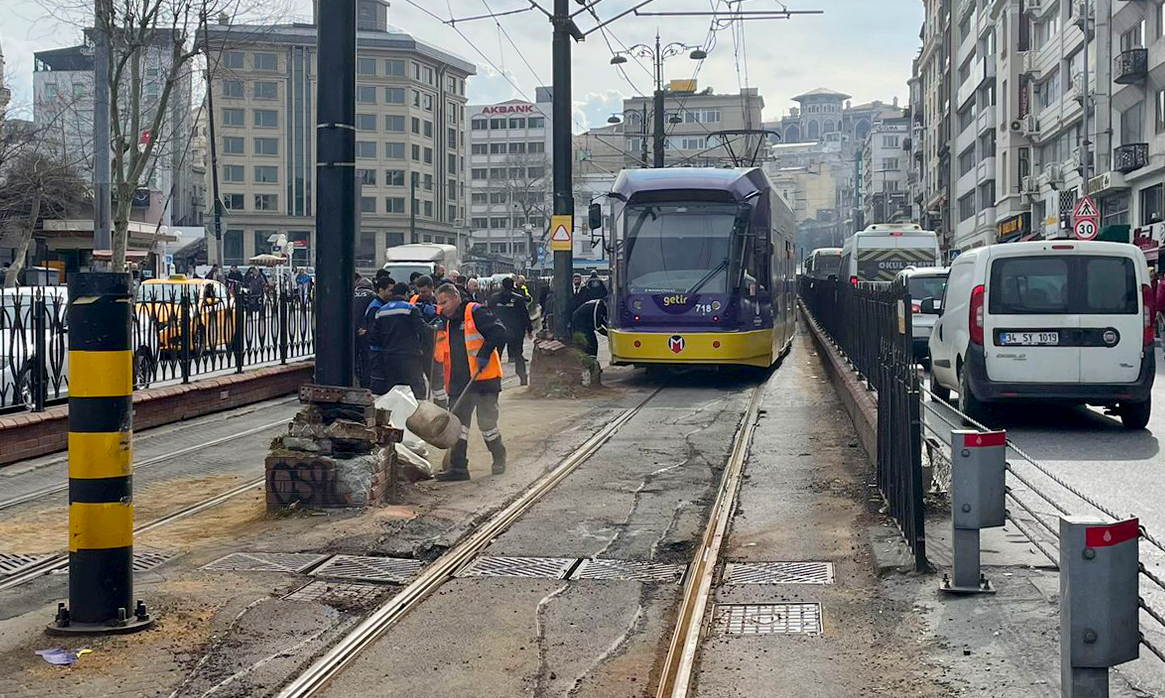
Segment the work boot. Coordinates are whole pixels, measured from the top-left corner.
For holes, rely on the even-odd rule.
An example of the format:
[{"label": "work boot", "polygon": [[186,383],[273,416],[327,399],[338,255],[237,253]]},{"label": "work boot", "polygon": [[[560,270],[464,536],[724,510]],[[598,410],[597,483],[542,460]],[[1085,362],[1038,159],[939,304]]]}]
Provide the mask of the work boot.
[{"label": "work boot", "polygon": [[468,471],[467,448],[467,441],[460,438],[449,452],[449,467],[436,475],[435,479],[442,482],[461,481],[465,481],[470,479],[470,475]]},{"label": "work boot", "polygon": [[491,472],[494,475],[500,475],[505,473],[506,469],[506,460],[507,452],[500,438],[486,442],[487,447],[493,457]]},{"label": "work boot", "polygon": [[519,378],[521,386],[528,386],[528,379],[526,363],[523,357],[519,357],[515,363],[516,373]]}]

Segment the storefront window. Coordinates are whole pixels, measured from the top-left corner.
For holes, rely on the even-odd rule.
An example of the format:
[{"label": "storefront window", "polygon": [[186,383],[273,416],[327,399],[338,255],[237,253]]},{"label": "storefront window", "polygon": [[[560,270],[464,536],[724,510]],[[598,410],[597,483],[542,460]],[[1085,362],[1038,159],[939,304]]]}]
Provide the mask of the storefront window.
[{"label": "storefront window", "polygon": [[1140,192],[1140,225],[1144,225],[1165,220],[1165,208],[1163,198],[1165,194],[1165,185],[1159,184],[1145,189]]},{"label": "storefront window", "polygon": [[1130,195],[1120,195],[1100,200],[1100,206],[1102,215],[1101,226],[1102,228],[1113,225],[1127,225],[1129,222],[1129,213]]}]

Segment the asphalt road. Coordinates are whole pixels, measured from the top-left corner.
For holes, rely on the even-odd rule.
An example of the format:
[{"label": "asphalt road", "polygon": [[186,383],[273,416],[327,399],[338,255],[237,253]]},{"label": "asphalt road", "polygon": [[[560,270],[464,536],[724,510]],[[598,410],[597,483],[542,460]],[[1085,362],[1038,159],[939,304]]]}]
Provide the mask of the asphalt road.
[{"label": "asphalt road", "polygon": [[[1160,452],[1165,435],[1165,358],[1157,348],[1157,377],[1152,394],[1155,407],[1147,429],[1128,432],[1117,417],[1106,416],[1099,408],[1036,405],[1012,406],[993,411],[989,426],[1006,428],[1009,438],[1034,461],[1071,488],[1123,518],[1135,515],[1151,535],[1165,542],[1165,459]],[[1084,499],[1052,479],[1011,450],[1007,460],[1020,475],[1074,516],[1096,516],[1105,521],[1108,517]],[[1142,648],[1142,658],[1120,669],[1151,695],[1165,695],[1165,664]],[[949,444],[950,421],[958,421],[953,411],[927,398],[924,411],[928,434]],[[1058,528],[1056,508],[1009,476],[1009,486],[1053,529]],[[1141,561],[1159,577],[1165,578],[1165,553],[1144,540],[1140,546]],[[1165,629],[1147,614],[1141,613],[1141,630],[1150,642],[1165,651]],[[1141,592],[1146,601],[1165,617],[1165,592],[1142,576]],[[1046,529],[1032,525],[1045,544],[1056,545]]]}]

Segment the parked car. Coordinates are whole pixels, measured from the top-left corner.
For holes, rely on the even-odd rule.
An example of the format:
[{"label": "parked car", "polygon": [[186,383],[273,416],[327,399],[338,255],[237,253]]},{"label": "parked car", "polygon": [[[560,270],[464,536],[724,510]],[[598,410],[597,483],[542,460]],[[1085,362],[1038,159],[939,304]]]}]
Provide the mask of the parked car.
[{"label": "parked car", "polygon": [[[0,394],[0,407],[22,406],[31,410],[35,405],[35,390],[43,384],[47,401],[68,397],[68,341],[66,315],[68,301],[67,286],[25,286],[0,290]],[[36,315],[42,298],[44,302],[43,331],[43,344],[45,353],[42,363],[38,361],[36,334],[37,330]],[[37,365],[40,364],[39,385],[37,381]]]},{"label": "parked car", "polygon": [[1149,422],[1155,363],[1150,291],[1145,255],[1135,246],[1121,243],[1068,241],[1023,242],[989,246],[962,252],[951,265],[943,300],[927,299],[920,302],[922,312],[939,314],[929,341],[933,393],[946,400],[953,389],[959,392],[959,406],[965,414],[979,421],[990,404],[1012,401],[1032,401],[1101,406],[1115,410],[1128,429],[1141,429]]},{"label": "parked car", "polygon": [[929,340],[938,315],[934,313],[922,311],[921,301],[931,298],[941,301],[946,286],[948,270],[942,267],[927,267],[915,268],[911,267],[899,272],[896,279],[906,282],[912,303],[912,337],[915,358],[924,363],[929,363],[930,356],[929,347]]},{"label": "parked car", "polygon": [[189,335],[187,346],[192,356],[228,348],[233,340],[235,323],[234,316],[235,298],[227,292],[226,284],[208,279],[188,278],[183,275],[172,275],[165,279],[146,280],[137,289],[135,308],[135,339],[136,345],[134,363],[135,387],[149,387],[158,361],[169,356],[177,356],[184,348],[183,305],[187,306],[189,314]]}]

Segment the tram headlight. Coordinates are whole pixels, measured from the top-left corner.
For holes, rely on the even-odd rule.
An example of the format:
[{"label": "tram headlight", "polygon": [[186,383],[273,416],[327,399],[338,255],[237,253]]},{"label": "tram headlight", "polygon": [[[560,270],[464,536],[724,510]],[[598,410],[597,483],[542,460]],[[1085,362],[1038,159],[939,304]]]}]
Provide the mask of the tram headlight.
[{"label": "tram headlight", "polygon": [[631,304],[632,308],[635,312],[640,312],[642,309],[642,300],[637,298],[632,300]]},{"label": "tram headlight", "polygon": [[722,306],[721,307],[721,302],[717,300],[716,300],[712,302],[711,306],[714,311],[719,311]]}]

